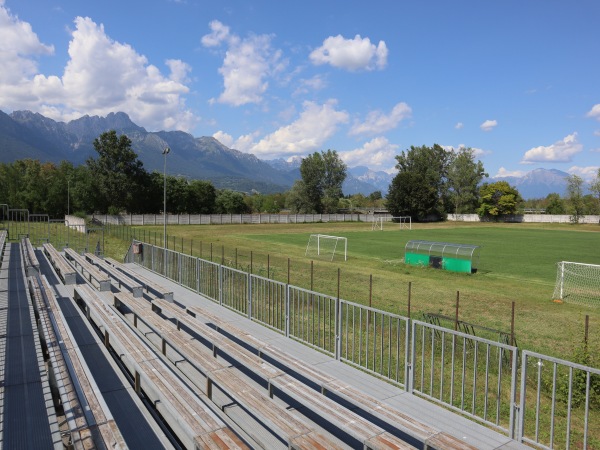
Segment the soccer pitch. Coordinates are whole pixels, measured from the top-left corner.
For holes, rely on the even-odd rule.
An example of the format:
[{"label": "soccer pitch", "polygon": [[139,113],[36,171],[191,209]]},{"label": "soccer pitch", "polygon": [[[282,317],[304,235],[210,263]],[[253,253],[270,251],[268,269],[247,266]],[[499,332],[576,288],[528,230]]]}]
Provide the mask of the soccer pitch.
[{"label": "soccer pitch", "polygon": [[[440,224],[413,224],[413,230],[400,230],[392,224],[385,224],[383,231],[372,231],[369,223],[353,223],[169,226],[169,236],[175,236],[175,249],[208,259],[211,246],[213,261],[225,263],[273,279],[332,295],[338,295],[338,271],[340,298],[407,316],[409,282],[411,289],[411,318],[422,319],[422,313],[431,313],[454,317],[459,292],[459,319],[468,322],[506,332],[510,331],[512,302],[515,301],[515,332],[519,347],[566,359],[583,343],[585,315],[590,315],[589,350],[592,355],[600,355],[600,311],[596,308],[566,303],[552,303],[552,297],[556,276],[556,263],[563,260],[600,264],[600,229],[599,225],[519,224],[470,224],[445,222]],[[404,265],[403,260],[406,241],[416,239],[478,245],[482,247],[477,273],[470,275]],[[343,255],[331,262],[327,259],[314,259],[311,277],[311,260],[304,255],[309,236],[317,233],[346,237],[348,241],[348,260],[343,262]],[[144,227],[160,234],[160,227]]]}]

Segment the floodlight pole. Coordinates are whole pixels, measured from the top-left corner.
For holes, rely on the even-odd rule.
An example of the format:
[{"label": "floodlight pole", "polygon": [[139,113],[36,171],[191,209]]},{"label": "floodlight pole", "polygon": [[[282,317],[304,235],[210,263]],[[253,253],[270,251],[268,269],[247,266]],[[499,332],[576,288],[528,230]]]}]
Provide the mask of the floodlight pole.
[{"label": "floodlight pole", "polygon": [[166,146],[162,153],[164,156],[164,168],[163,172],[164,198],[163,217],[164,227],[164,237],[163,235],[164,243],[164,275],[167,276],[167,221],[166,198],[166,166],[167,156],[170,152],[170,148]]},{"label": "floodlight pole", "polygon": [[71,215],[70,214],[70,179],[68,179],[68,203],[67,216]]}]

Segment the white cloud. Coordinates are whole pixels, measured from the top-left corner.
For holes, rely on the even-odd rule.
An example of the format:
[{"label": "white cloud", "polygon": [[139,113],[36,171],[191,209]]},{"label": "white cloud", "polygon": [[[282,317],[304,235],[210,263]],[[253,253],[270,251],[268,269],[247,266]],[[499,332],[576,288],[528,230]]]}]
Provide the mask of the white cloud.
[{"label": "white cloud", "polygon": [[[473,151],[473,155],[475,158],[479,158],[483,156],[492,154],[493,152],[489,150],[484,150],[479,148],[471,147]],[[452,146],[446,146],[442,145],[443,148],[447,151],[458,152],[458,151],[463,148],[467,148],[465,144],[460,144],[456,147]]]},{"label": "white cloud", "polygon": [[500,167],[497,173],[493,178],[504,177],[522,177],[524,176],[529,172],[525,171],[518,171],[520,170],[510,171],[506,170],[504,167]]},{"label": "white cloud", "polygon": [[583,147],[578,141],[576,132],[571,134],[549,146],[541,146],[530,149],[524,155],[521,163],[554,162],[560,163],[571,162],[574,155],[581,152]]},{"label": "white cloud", "polygon": [[216,139],[221,143],[226,146],[230,148],[233,145],[234,139],[231,135],[220,130],[215,133],[214,133],[212,137]]},{"label": "white cloud", "polygon": [[370,38],[362,38],[357,34],[354,39],[346,39],[340,35],[335,36],[331,36],[324,40],[322,46],[317,48],[310,53],[309,58],[315,65],[328,64],[340,68],[353,71],[356,70],[365,70],[382,69],[386,66],[387,62],[388,49],[384,41],[380,41],[377,46],[371,43]]},{"label": "white cloud", "polygon": [[412,113],[412,109],[406,103],[402,102],[395,105],[389,115],[387,115],[381,111],[373,111],[369,112],[364,122],[360,123],[355,123],[349,133],[350,135],[373,134],[379,134],[395,128],[403,120],[411,117]]},{"label": "white cloud", "polygon": [[321,146],[332,136],[336,133],[339,125],[348,121],[348,112],[336,110],[336,103],[333,99],[323,104],[318,104],[307,101],[302,104],[304,109],[297,120],[288,125],[282,127],[265,137],[249,149],[253,153],[260,156],[277,157],[293,155],[305,155],[313,151],[322,150]]},{"label": "white cloud", "polygon": [[480,127],[483,131],[488,132],[493,130],[498,124],[496,120],[487,120],[481,124]]},{"label": "white cloud", "polygon": [[459,122],[455,125],[455,129],[462,129],[464,126],[465,125],[461,122]]},{"label": "white cloud", "polygon": [[221,43],[227,40],[230,35],[230,31],[229,27],[223,24],[219,20],[214,20],[209,23],[209,27],[212,32],[206,35],[201,38],[201,43],[206,47],[215,47],[221,45]]},{"label": "white cloud", "polygon": [[594,180],[597,175],[600,168],[599,166],[589,166],[585,167],[573,166],[566,171],[572,175],[577,175],[584,179],[584,180],[589,181]]},{"label": "white cloud", "polygon": [[32,29],[29,23],[21,21],[15,16],[11,15],[10,10],[4,6],[3,0],[0,3],[0,64],[2,68],[0,72],[0,104],[11,109],[24,103],[34,102],[35,94],[31,92],[32,77],[36,75],[38,66],[36,57],[54,54],[54,47],[40,42],[37,35]]},{"label": "white cloud", "polygon": [[392,144],[384,137],[377,137],[366,143],[360,148],[349,151],[345,151],[339,152],[340,157],[347,165],[352,167],[357,166],[364,166],[380,168],[384,166],[387,169],[396,165],[395,157],[398,152],[399,145]]},{"label": "white cloud", "polygon": [[316,75],[307,79],[299,79],[298,86],[293,93],[294,96],[306,94],[312,91],[316,91],[321,90],[327,87],[327,82],[324,76],[320,75]]},{"label": "white cloud", "polygon": [[225,43],[227,47],[223,63],[219,71],[224,81],[224,90],[218,98],[210,100],[235,106],[239,106],[250,103],[260,103],[268,87],[267,77],[282,70],[286,63],[281,56],[281,51],[271,48],[272,37],[268,35],[252,35],[244,39],[230,33],[229,28],[218,21],[212,21],[209,25],[212,32],[202,37],[202,44],[207,47],[215,47]]},{"label": "white cloud", "polygon": [[595,130],[594,133],[595,136],[600,136],[600,130]]},{"label": "white cloud", "polygon": [[[107,36],[103,26],[95,23],[89,18],[77,17],[68,50],[70,58],[62,76],[38,74],[32,59],[35,54],[51,53],[51,47],[40,44],[28,25],[9,15],[6,9],[0,6],[0,62],[3,68],[2,74],[6,74],[8,66],[13,71],[11,78],[0,74],[0,103],[7,109],[27,109],[39,112],[56,120],[68,121],[85,115],[105,115],[111,112],[120,111],[126,112],[137,123],[149,129],[178,129],[188,131],[199,121],[185,106],[184,95],[188,93],[187,78],[190,67],[179,59],[165,61],[171,72],[168,76],[163,75],[157,67],[148,63],[147,58],[137,53],[131,46],[114,41]],[[15,50],[5,51],[4,46],[7,41]],[[20,38],[25,44],[18,44]]]},{"label": "white cloud", "polygon": [[215,132],[212,136],[224,145],[232,149],[243,151],[249,151],[254,144],[254,140],[258,137],[259,133],[255,132],[250,134],[240,136],[238,139],[234,139],[231,135],[222,131]]},{"label": "white cloud", "polygon": [[586,117],[596,118],[596,119],[600,121],[600,104],[595,104],[592,108],[586,115]]}]

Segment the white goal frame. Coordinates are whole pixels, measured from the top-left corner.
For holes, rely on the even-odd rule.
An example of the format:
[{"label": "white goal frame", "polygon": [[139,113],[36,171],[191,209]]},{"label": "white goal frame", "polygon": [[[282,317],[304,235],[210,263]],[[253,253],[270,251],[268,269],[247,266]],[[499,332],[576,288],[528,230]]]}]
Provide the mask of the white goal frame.
[{"label": "white goal frame", "polygon": [[[412,228],[412,216],[383,216],[379,217],[374,217],[372,224],[372,230],[384,230],[384,222],[388,222],[394,224],[398,224],[400,230],[404,229],[411,230]],[[398,222],[394,222],[395,219]]]},{"label": "white goal frame", "polygon": [[347,238],[343,237],[326,235],[320,234],[311,234],[306,248],[305,255],[306,257],[309,253],[309,249],[311,248],[311,242],[316,242],[317,256],[321,256],[321,247],[322,249],[321,241],[324,240],[328,241],[333,240],[335,241],[331,255],[331,261],[333,261],[339,242],[343,242],[344,261],[347,261]]},{"label": "white goal frame", "polygon": [[557,262],[557,271],[555,287],[553,298],[556,301],[561,301],[582,304],[589,306],[600,306],[600,265],[589,264],[565,261]]}]

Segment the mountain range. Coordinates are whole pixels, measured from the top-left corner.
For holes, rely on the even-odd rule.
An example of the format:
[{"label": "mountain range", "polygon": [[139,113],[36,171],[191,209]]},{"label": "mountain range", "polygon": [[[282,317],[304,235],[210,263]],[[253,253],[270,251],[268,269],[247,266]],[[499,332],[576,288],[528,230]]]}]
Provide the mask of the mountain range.
[{"label": "mountain range", "polygon": [[[0,110],[0,163],[10,163],[20,159],[28,158],[57,163],[65,159],[76,165],[84,163],[89,157],[97,157],[92,141],[105,131],[114,130],[119,134],[126,134],[132,142],[132,147],[148,171],[162,171],[164,166],[163,149],[168,146],[172,150],[167,159],[167,174],[209,180],[218,188],[227,188],[247,192],[273,193],[287,190],[299,179],[301,158],[262,160],[251,154],[228,148],[213,137],[195,137],[188,133],[177,131],[150,132],[132,122],[124,112],[110,113],[105,117],[85,116],[67,123],[55,121],[40,114],[29,111],[15,111],[9,115]],[[564,195],[567,173],[556,170],[536,169],[521,177],[507,177],[491,178],[486,181],[505,180],[517,188],[524,198],[544,197],[553,191]],[[349,168],[343,190],[345,195],[361,194],[368,195],[376,190],[386,194],[393,175],[383,171],[375,171],[363,166]]]}]

